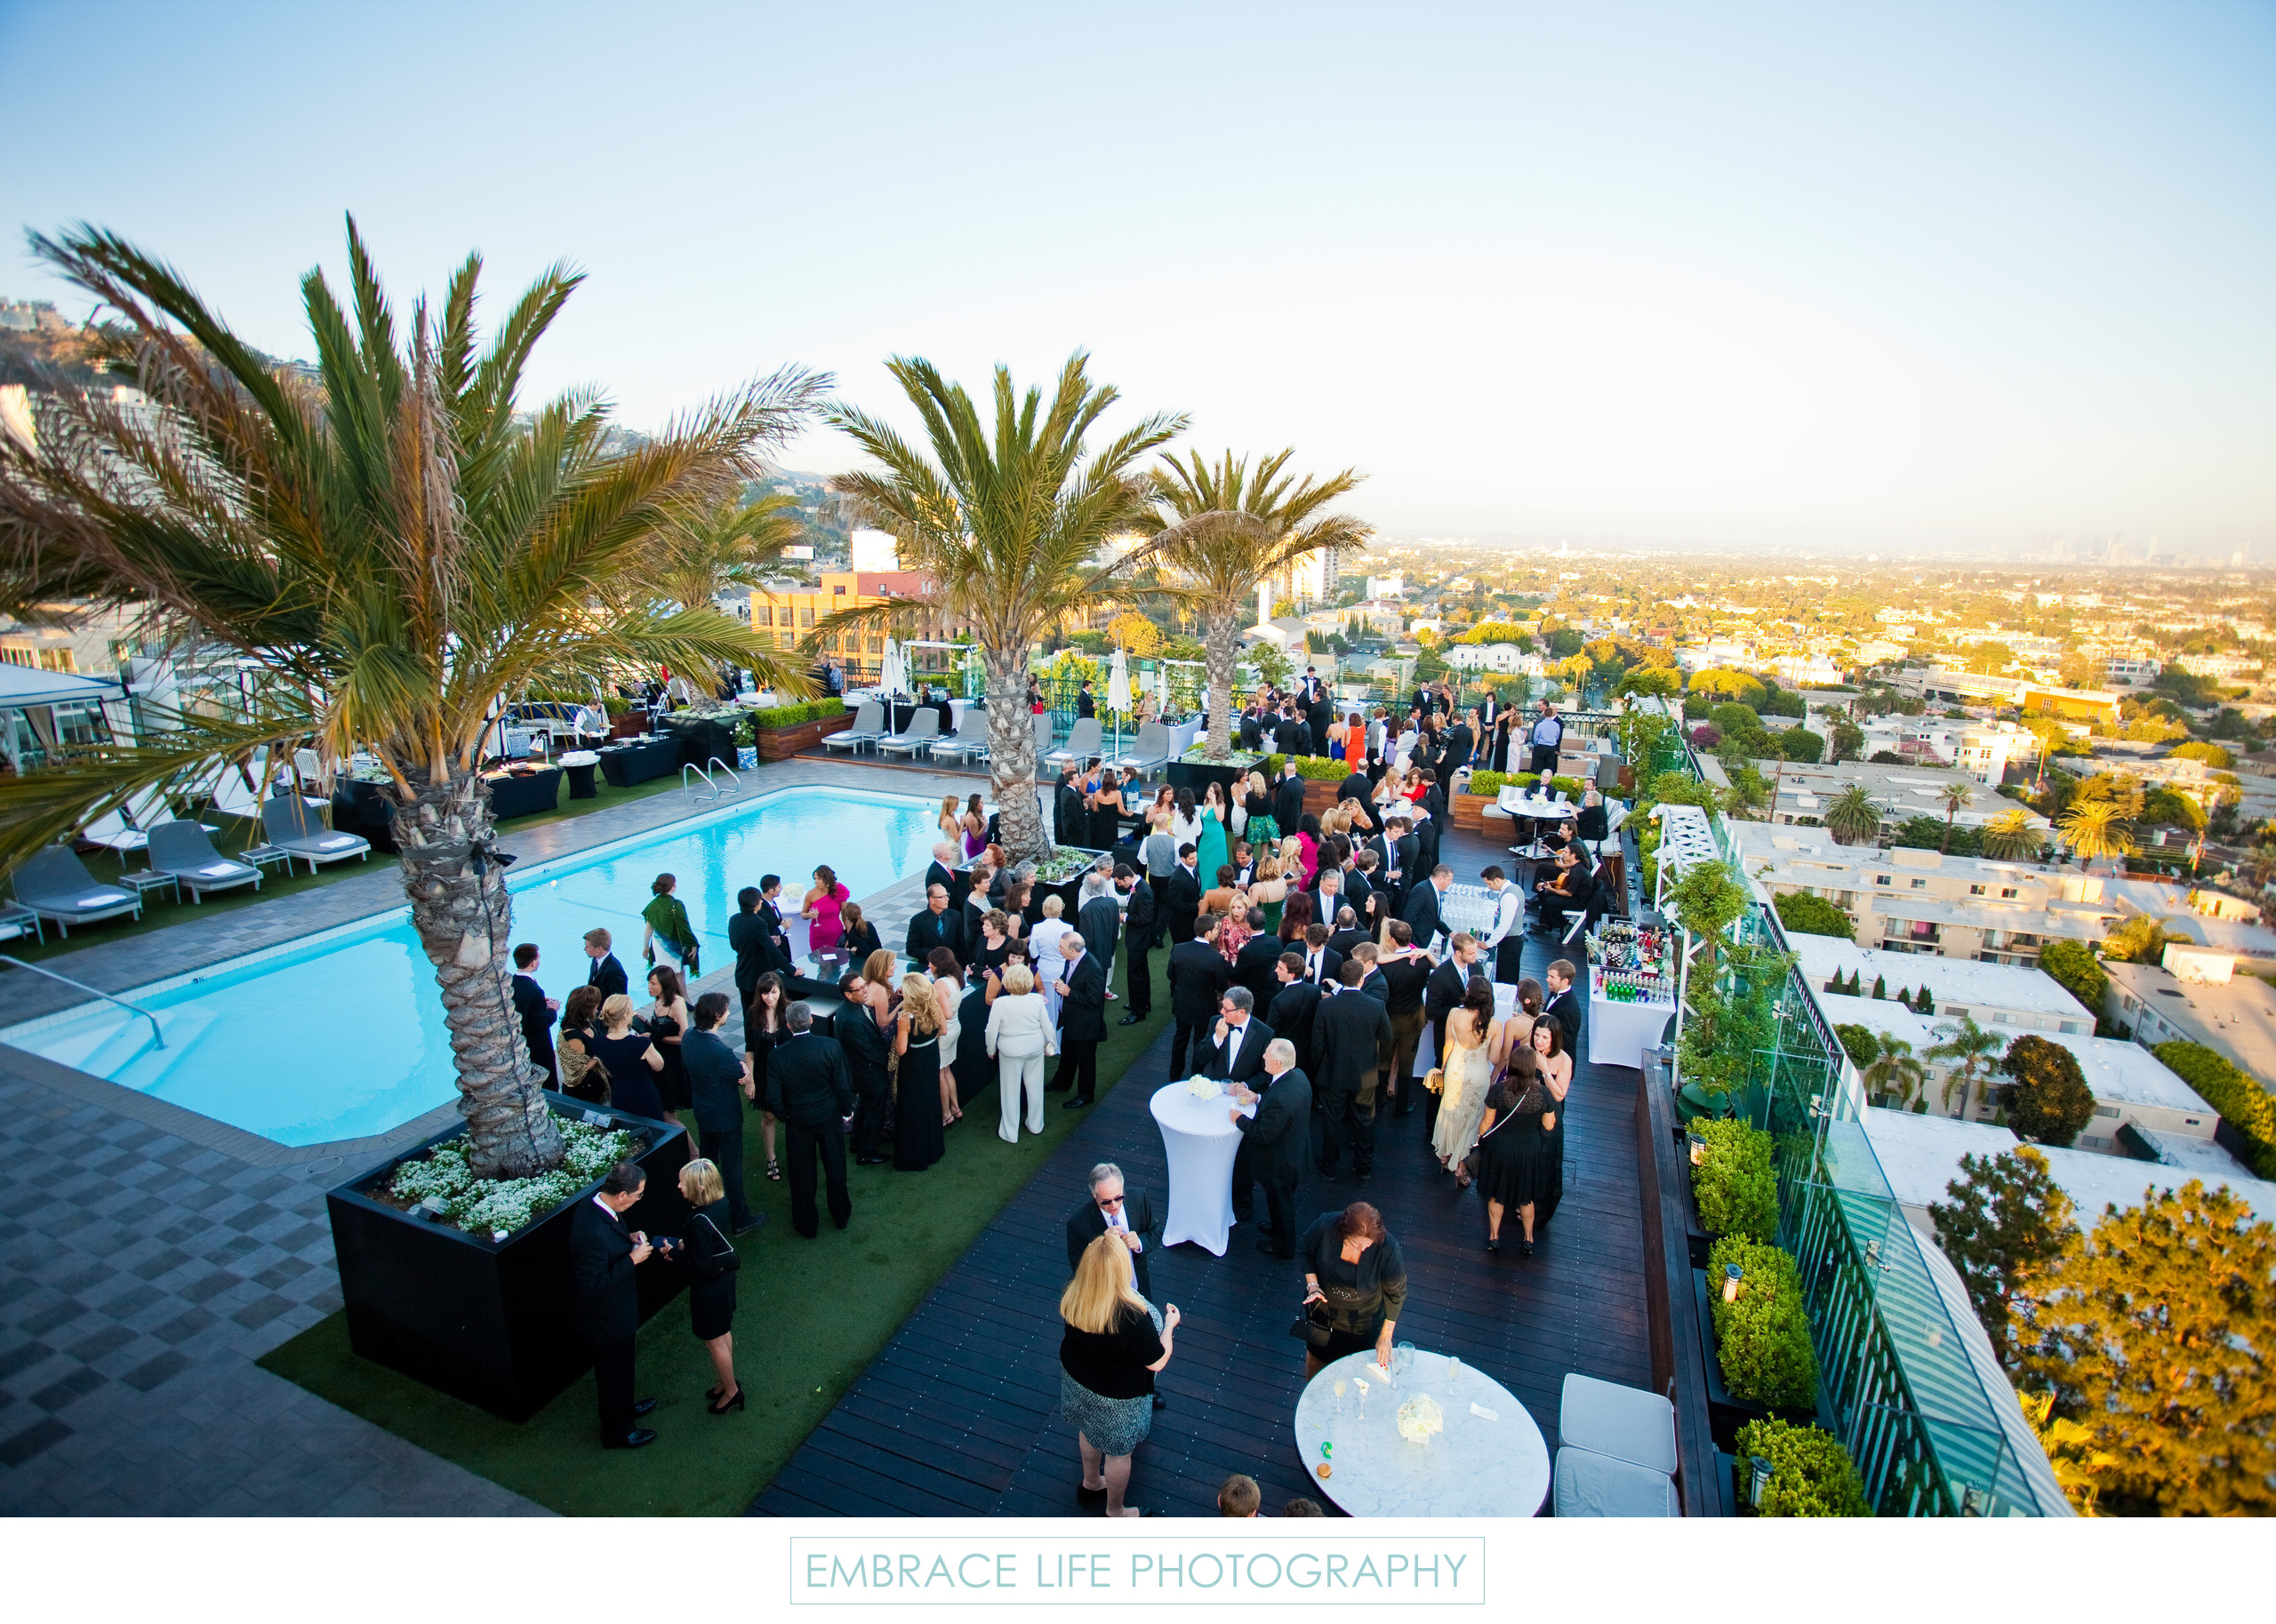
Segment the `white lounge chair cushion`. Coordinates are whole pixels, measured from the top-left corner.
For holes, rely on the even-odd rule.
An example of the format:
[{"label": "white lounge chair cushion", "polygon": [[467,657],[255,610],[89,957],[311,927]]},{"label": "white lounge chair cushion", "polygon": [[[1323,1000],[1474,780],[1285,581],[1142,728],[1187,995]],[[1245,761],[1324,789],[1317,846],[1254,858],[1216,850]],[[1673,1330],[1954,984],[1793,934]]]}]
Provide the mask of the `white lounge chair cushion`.
[{"label": "white lounge chair cushion", "polygon": [[1575,1446],[1670,1476],[1678,1468],[1673,1407],[1665,1397],[1655,1393],[1570,1372],[1564,1379],[1559,1407],[1559,1432],[1560,1444]]},{"label": "white lounge chair cushion", "polygon": [[75,899],[73,905],[77,908],[87,908],[132,900],[129,893],[115,891],[104,891],[87,894]]},{"label": "white lounge chair cushion", "polygon": [[1569,1445],[1559,1449],[1555,1459],[1553,1500],[1555,1515],[1559,1517],[1676,1517],[1681,1513],[1673,1482],[1667,1476],[1634,1464]]},{"label": "white lounge chair cushion", "polygon": [[343,835],[334,835],[318,840],[316,844],[320,849],[330,850],[362,844],[361,837]]}]

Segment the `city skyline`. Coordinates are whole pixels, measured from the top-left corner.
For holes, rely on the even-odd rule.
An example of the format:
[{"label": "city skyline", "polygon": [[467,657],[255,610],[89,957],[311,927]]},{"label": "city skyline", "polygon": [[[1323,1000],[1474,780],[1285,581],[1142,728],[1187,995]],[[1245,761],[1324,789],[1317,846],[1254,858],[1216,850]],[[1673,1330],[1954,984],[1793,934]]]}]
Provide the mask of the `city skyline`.
[{"label": "city skyline", "polygon": [[[2055,535],[2157,537],[2168,556],[2220,562],[2276,544],[2276,321],[2264,299],[2276,258],[2276,106],[2264,92],[2276,24],[2261,7],[1916,8],[1899,17],[1829,18],[1800,7],[1450,11],[1393,24],[1357,11],[1162,12],[1147,29],[1002,7],[954,18],[885,8],[862,22],[684,5],[641,14],[502,6],[470,14],[400,7],[394,32],[254,5],[197,19],[145,5],[22,4],[0,12],[0,84],[34,136],[11,224],[46,232],[91,219],[167,258],[265,349],[307,354],[294,283],[310,264],[338,270],[343,212],[356,213],[395,289],[436,289],[469,247],[485,252],[494,299],[559,258],[589,272],[536,381],[602,384],[639,428],[785,361],[833,371],[845,398],[894,414],[886,356],[920,353],[972,387],[999,360],[1037,383],[1080,347],[1134,411],[1190,412],[1194,449],[1295,447],[1305,467],[1369,473],[1352,506],[1390,533],[1632,537],[1663,546],[2013,556]],[[175,70],[140,87],[133,117],[87,117],[58,61],[95,34],[135,38]],[[279,140],[273,110],[319,84],[339,113]],[[0,292],[86,308],[21,258],[0,269]],[[830,472],[852,460],[844,441],[814,433],[790,448],[789,465]],[[447,14],[456,74],[436,70],[433,25]],[[1185,49],[1206,16],[1212,50]]]}]

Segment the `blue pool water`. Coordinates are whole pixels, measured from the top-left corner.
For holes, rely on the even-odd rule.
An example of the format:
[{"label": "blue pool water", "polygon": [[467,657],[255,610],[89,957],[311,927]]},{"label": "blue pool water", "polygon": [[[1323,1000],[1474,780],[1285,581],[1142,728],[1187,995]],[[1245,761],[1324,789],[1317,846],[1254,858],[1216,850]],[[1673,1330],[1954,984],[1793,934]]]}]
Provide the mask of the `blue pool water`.
[{"label": "blue pool water", "polygon": [[[123,995],[158,1014],[167,1046],[152,1045],[148,1023],[107,1003],[10,1028],[0,1040],[292,1147],[382,1133],[453,1098],[456,1091],[440,996],[405,910]],[[786,902],[795,908],[816,864],[829,863],[856,900],[883,889],[929,862],[937,803],[801,787],[510,876],[514,940],[537,942],[542,952],[538,979],[557,999],[585,979],[581,936],[595,925],[609,928],[639,996],[641,917],[655,875],[669,870],[701,938],[707,972],[732,963],[725,935],[737,891],[771,871],[783,876]]]}]

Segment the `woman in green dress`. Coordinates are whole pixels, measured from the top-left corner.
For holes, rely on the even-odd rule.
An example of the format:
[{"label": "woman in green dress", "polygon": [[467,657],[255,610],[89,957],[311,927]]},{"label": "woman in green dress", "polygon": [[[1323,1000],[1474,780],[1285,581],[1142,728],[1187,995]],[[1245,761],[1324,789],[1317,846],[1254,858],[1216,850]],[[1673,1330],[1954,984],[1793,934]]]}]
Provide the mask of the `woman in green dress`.
[{"label": "woman in green dress", "polygon": [[697,940],[685,907],[675,894],[676,876],[663,872],[652,884],[652,901],[641,911],[644,921],[644,958],[652,965],[660,960],[679,969],[689,980],[701,972]]},{"label": "woman in green dress", "polygon": [[1198,872],[1205,877],[1214,876],[1218,868],[1228,861],[1230,847],[1228,833],[1229,810],[1222,785],[1213,780],[1207,787],[1199,812],[1200,832],[1197,841]]}]

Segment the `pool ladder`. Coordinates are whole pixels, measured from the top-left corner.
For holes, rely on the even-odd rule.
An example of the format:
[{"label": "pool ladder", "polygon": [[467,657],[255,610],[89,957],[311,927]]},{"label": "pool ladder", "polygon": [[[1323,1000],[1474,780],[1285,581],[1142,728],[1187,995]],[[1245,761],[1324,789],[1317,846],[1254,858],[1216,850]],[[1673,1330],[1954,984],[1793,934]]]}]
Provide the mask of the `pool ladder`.
[{"label": "pool ladder", "polygon": [[716,768],[733,782],[733,793],[741,794],[745,787],[737,771],[714,754],[704,766],[685,763],[683,767],[683,789],[691,788],[688,775],[692,773],[704,781],[709,792],[704,798],[713,800],[720,798],[730,792],[720,788],[707,767]]},{"label": "pool ladder", "polygon": [[107,992],[9,956],[0,955],[1,962],[46,978],[117,1004],[150,1022],[155,1047],[163,1050],[165,1045],[159,1021],[152,1012]]}]

